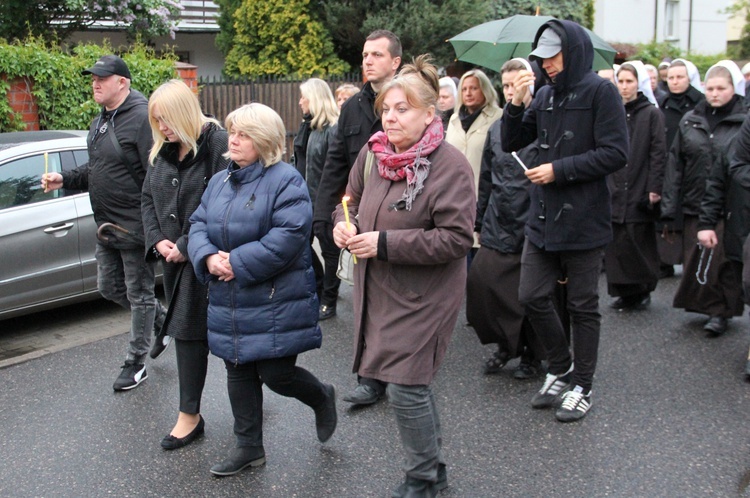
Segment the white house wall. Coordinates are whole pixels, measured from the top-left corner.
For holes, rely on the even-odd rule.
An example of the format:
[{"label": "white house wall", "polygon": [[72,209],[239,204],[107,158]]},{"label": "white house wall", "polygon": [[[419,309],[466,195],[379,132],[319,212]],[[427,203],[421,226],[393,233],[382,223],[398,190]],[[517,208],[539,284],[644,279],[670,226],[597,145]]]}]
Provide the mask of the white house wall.
[{"label": "white house wall", "polygon": [[[189,63],[197,66],[198,77],[220,76],[223,67],[224,57],[214,44],[216,33],[178,32],[174,40],[167,36],[155,39],[154,48],[159,50],[166,46],[174,47],[175,51],[188,53]],[[110,30],[88,31],[75,33],[68,41],[69,43],[92,42],[100,45],[104,39],[109,39],[113,48],[128,45],[124,32]]]},{"label": "white house wall", "polygon": [[[667,0],[595,0],[595,18],[594,31],[609,42],[635,43],[650,43],[654,37],[654,27],[656,18],[656,42],[670,41],[687,52],[690,23],[690,0],[677,0],[678,21],[675,36],[668,39],[665,24],[665,16]],[[690,49],[692,53],[715,54],[726,51],[728,15],[721,12],[732,4],[732,0],[692,0],[692,32],[690,36]]]}]

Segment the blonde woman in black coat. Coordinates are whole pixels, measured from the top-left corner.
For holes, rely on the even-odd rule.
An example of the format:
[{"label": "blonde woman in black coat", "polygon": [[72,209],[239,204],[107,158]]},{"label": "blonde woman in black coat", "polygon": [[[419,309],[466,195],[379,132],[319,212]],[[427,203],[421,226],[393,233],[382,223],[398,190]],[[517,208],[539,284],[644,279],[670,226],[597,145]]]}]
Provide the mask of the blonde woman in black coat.
[{"label": "blonde woman in black coat", "polygon": [[658,217],[658,204],[661,198],[663,175],[666,159],[666,139],[663,115],[656,106],[656,100],[652,91],[649,75],[641,61],[629,61],[620,66],[616,73],[617,84],[626,112],[630,147],[628,165],[606,177],[612,200],[612,224],[614,240],[607,247],[605,254],[605,266],[609,294],[616,298],[610,306],[618,310],[644,310],[650,303],[650,294],[656,287],[658,280],[659,260],[655,228],[655,222]]},{"label": "blonde woman in black coat", "polygon": [[209,351],[207,341],[207,288],[197,280],[188,255],[187,246],[190,227],[189,218],[199,203],[209,178],[217,171],[226,169],[228,161],[221,156],[227,151],[228,137],[217,121],[202,114],[197,96],[180,80],[172,80],[156,88],[149,101],[149,119],[154,139],[154,145],[149,157],[150,164],[144,184],[142,196],[142,209],[148,259],[161,259],[163,268],[163,281],[169,309],[161,335],[157,339],[150,356],[156,357],[163,353],[168,343],[167,337],[174,338],[177,360],[180,400],[177,423],[160,444],[166,451],[186,446],[204,432],[204,421],[200,413],[201,398],[206,376]]}]

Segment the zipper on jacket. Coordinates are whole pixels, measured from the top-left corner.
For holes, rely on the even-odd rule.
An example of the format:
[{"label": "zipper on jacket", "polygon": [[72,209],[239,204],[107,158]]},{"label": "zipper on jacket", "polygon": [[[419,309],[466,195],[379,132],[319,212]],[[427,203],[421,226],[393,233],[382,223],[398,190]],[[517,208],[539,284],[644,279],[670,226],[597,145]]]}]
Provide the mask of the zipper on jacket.
[{"label": "zipper on jacket", "polygon": [[272,284],[272,286],[271,291],[269,296],[269,300],[273,299],[273,297],[275,293],[275,284]]},{"label": "zipper on jacket", "polygon": [[239,342],[238,335],[236,331],[236,327],[235,314],[236,311],[234,295],[234,280],[227,283],[230,285],[230,296],[231,322],[232,332],[234,345],[235,359],[234,366],[237,367],[239,363]]}]

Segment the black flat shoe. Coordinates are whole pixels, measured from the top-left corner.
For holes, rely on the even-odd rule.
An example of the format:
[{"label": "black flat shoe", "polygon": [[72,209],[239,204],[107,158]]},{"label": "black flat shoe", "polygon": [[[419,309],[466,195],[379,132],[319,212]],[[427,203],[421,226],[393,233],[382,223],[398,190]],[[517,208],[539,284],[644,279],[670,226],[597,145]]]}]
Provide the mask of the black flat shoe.
[{"label": "black flat shoe", "polygon": [[236,474],[248,467],[255,467],[263,465],[266,461],[265,456],[264,449],[261,445],[260,447],[241,447],[230,450],[229,456],[222,462],[213,466],[209,471],[214,475],[222,477]]},{"label": "black flat shoe", "polygon": [[199,422],[193,430],[189,434],[182,438],[178,438],[170,434],[164,437],[161,443],[162,448],[166,450],[172,450],[184,447],[192,442],[203,434],[205,423],[201,415]]}]

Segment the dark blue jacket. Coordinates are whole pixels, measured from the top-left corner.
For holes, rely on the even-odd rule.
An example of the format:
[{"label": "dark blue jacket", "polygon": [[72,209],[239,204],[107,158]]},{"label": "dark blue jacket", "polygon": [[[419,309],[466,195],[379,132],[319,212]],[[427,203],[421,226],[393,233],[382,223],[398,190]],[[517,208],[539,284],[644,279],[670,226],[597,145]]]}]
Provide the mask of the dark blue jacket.
[{"label": "dark blue jacket", "polygon": [[[321,346],[322,336],[317,323],[318,303],[309,242],[312,219],[312,208],[306,185],[300,174],[289,164],[280,162],[265,169],[259,162],[240,169],[232,162],[225,173],[217,173],[210,181],[198,207],[191,217],[188,251],[198,279],[209,284],[208,339],[211,352],[223,359],[239,364],[265,359],[287,357]],[[230,252],[230,261],[235,277],[228,282],[220,281],[207,270],[205,258],[220,251]]]},{"label": "dark blue jacket", "polygon": [[583,28],[573,22],[552,20],[541,27],[536,36],[534,48],[542,32],[549,26],[561,36],[564,67],[553,82],[538,91],[528,111],[508,103],[502,118],[502,148],[507,152],[520,150],[538,138],[539,148],[538,164],[552,163],[556,181],[546,185],[532,185],[530,190],[531,206],[525,235],[536,246],[550,251],[583,250],[604,246],[612,240],[610,195],[606,184],[606,176],[624,167],[628,159],[629,144],[624,108],[616,87],[592,72],[593,50],[590,38]]}]

